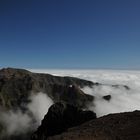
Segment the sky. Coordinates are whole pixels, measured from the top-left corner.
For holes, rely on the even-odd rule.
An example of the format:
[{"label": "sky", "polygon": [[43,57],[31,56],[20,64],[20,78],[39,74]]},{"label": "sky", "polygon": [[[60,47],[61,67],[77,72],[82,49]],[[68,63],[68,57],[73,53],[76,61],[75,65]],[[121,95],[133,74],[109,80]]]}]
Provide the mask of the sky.
[{"label": "sky", "polygon": [[140,0],[0,0],[0,67],[36,68],[73,69],[140,69]]}]

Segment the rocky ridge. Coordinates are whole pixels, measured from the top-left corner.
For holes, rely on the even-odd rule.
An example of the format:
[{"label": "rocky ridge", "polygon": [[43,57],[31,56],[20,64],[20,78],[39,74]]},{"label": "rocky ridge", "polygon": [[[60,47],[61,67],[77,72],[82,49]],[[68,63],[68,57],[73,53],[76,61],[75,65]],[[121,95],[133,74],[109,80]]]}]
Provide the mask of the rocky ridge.
[{"label": "rocky ridge", "polygon": [[6,69],[1,69],[0,72],[0,104],[2,107],[11,108],[22,107],[23,102],[24,103],[28,103],[29,102],[28,98],[32,92],[33,93],[42,92],[46,94],[55,102],[62,101],[80,107],[85,107],[87,103],[94,101],[94,97],[90,95],[85,94],[80,88],[83,88],[84,86],[88,86],[91,87],[95,84],[93,82],[76,78],[72,77],[64,77],[54,76],[49,74],[45,74],[33,73],[29,71],[21,69],[18,69],[8,68]]}]

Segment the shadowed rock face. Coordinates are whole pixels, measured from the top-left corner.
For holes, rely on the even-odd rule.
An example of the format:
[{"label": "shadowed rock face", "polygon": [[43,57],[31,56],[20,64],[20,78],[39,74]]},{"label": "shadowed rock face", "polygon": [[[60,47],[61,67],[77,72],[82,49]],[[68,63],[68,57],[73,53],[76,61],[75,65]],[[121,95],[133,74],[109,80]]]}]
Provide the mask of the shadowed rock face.
[{"label": "shadowed rock face", "polygon": [[49,136],[53,136],[54,135],[59,134],[67,130],[68,128],[76,126],[81,124],[92,119],[94,119],[96,118],[96,114],[91,111],[83,111],[74,106],[67,104],[59,102],[51,106],[47,114],[44,118],[41,125],[35,133],[33,134],[32,139],[33,140],[46,140]]},{"label": "shadowed rock face", "polygon": [[140,111],[136,111],[132,112],[122,113],[115,114],[111,114],[94,120],[87,122],[84,124],[80,126],[75,127],[70,129],[69,128],[67,132],[60,134],[62,135],[58,135],[51,137],[50,136],[47,140],[87,140],[140,140]]},{"label": "shadowed rock face", "polygon": [[90,95],[85,94],[79,89],[85,86],[87,86],[91,87],[95,84],[93,82],[71,77],[65,77],[53,76],[48,74],[44,74],[32,73],[26,70],[20,69],[6,68],[8,69],[1,69],[0,72],[0,105],[7,108],[22,107],[22,103],[27,103],[29,102],[28,98],[31,92],[35,93],[38,92],[43,92],[47,94],[54,102],[63,101],[74,105],[79,107],[83,107],[88,103],[93,101],[94,97]]}]

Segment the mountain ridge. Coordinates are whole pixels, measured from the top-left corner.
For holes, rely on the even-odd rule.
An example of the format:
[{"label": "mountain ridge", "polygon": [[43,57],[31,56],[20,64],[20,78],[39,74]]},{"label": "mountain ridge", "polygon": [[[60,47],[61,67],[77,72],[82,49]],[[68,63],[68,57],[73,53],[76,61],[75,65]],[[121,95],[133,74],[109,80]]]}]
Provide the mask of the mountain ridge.
[{"label": "mountain ridge", "polygon": [[[48,74],[33,73],[29,71],[23,69],[19,69],[8,68],[4,69],[0,69],[0,105],[3,106],[10,108],[11,107],[19,107],[21,102],[28,102],[28,98],[31,92],[34,93],[41,92],[45,93],[55,102],[61,100],[65,102],[69,102],[70,95],[69,93],[73,91],[74,95],[70,98],[73,98],[74,103],[71,103],[81,107],[85,107],[88,102],[92,102],[94,99],[94,97],[90,95],[85,94],[80,88],[87,86],[91,87],[96,83],[94,83],[90,81],[84,80],[77,78],[69,77],[65,77],[55,76]],[[72,84],[73,88],[69,88]],[[75,100],[75,99],[79,101],[75,101]],[[16,98],[13,97],[17,96],[16,97]]]}]

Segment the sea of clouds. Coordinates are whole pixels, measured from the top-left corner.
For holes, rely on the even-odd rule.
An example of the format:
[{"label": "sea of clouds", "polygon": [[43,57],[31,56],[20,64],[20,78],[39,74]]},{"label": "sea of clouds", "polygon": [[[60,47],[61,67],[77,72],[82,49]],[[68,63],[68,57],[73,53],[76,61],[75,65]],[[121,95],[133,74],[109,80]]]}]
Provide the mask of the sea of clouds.
[{"label": "sea of clouds", "polygon": [[[89,106],[89,109],[94,111],[96,112],[98,117],[112,113],[124,112],[129,111],[140,110],[140,71],[135,71],[117,70],[31,70],[34,72],[49,73],[54,75],[65,76],[72,76],[88,80],[95,82],[98,82],[104,85],[94,86],[94,88],[90,88],[86,87],[82,90],[86,93],[95,96],[94,105],[95,106]],[[111,100],[109,101],[103,99],[102,97],[106,95],[111,95]],[[127,89],[122,85],[126,85],[131,89]],[[112,85],[121,85],[117,87],[112,87]]]},{"label": "sea of clouds", "polygon": [[[96,98],[95,99],[92,106],[89,106],[89,109],[93,111],[97,114],[98,117],[108,114],[113,113],[124,112],[129,111],[140,110],[140,71],[130,71],[108,70],[49,70],[37,70],[33,69],[29,71],[40,73],[47,73],[59,76],[66,76],[77,77],[83,79],[89,80],[95,82],[101,83],[101,85],[97,86],[92,87],[94,88],[84,87],[82,90],[86,93],[94,96]],[[5,132],[2,132],[7,135],[17,134],[20,134],[25,133],[33,129],[36,130],[36,128],[40,125],[41,121],[44,117],[44,116],[47,112],[49,107],[53,104],[53,102],[47,95],[47,94],[42,93],[38,93],[36,94],[32,94],[29,98],[31,102],[25,106],[29,110],[26,113],[20,110],[12,111],[14,110],[5,111],[1,111],[0,119],[0,123],[2,123],[5,128]],[[112,100],[108,101],[102,98],[106,95],[111,95],[111,99]],[[129,88],[130,89],[125,88],[124,85],[128,86]],[[120,85],[116,87],[111,85]]]}]

